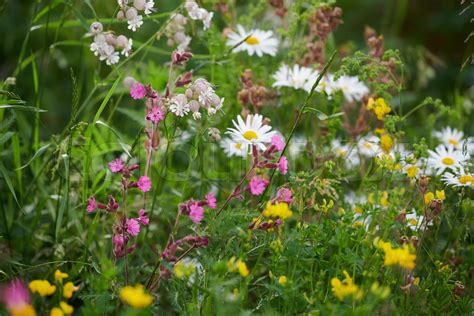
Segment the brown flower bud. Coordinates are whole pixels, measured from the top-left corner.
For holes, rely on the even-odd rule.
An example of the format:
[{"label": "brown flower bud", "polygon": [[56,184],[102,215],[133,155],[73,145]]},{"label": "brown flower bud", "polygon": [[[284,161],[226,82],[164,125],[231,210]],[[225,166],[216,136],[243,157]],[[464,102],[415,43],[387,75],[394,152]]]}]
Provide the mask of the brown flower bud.
[{"label": "brown flower bud", "polygon": [[433,213],[433,217],[436,216],[437,216],[441,213],[443,204],[443,201],[439,199],[433,199],[430,203],[429,207]]},{"label": "brown flower bud", "polygon": [[411,244],[416,248],[418,246],[418,242],[419,240],[417,236],[412,236],[410,240]]},{"label": "brown flower bud", "polygon": [[453,293],[458,296],[463,296],[464,294],[465,287],[460,281],[456,281],[455,284],[455,286],[453,290]]},{"label": "brown flower bud", "polygon": [[399,244],[404,245],[408,244],[409,243],[409,239],[408,237],[404,235],[405,236],[401,236],[398,241]]},{"label": "brown flower bud", "polygon": [[423,194],[427,192],[430,179],[428,176],[422,175],[420,178],[419,185],[421,193],[423,193]]}]

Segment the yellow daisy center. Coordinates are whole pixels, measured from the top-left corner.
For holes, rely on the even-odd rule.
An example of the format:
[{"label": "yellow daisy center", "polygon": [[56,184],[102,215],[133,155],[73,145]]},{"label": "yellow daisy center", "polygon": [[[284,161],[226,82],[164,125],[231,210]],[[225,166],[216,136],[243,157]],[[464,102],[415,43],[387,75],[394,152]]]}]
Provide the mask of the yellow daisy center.
[{"label": "yellow daisy center", "polygon": [[446,157],[442,159],[442,163],[449,166],[455,165],[454,164],[455,161],[452,158],[448,157]]},{"label": "yellow daisy center", "polygon": [[451,138],[447,140],[449,141],[448,142],[453,145],[455,146],[459,144],[459,142],[452,138]]},{"label": "yellow daisy center", "polygon": [[245,41],[247,44],[252,45],[256,45],[260,43],[260,42],[256,37],[252,36],[248,37]]},{"label": "yellow daisy center", "polygon": [[241,144],[239,143],[237,143],[234,145],[236,149],[241,149]]},{"label": "yellow daisy center", "polygon": [[248,140],[250,141],[250,140],[258,138],[257,137],[257,136],[256,132],[252,131],[245,131],[247,132],[243,133],[243,137]]},{"label": "yellow daisy center", "polygon": [[459,182],[462,184],[467,184],[469,182],[474,182],[474,177],[469,175],[463,175],[459,178]]},{"label": "yellow daisy center", "polygon": [[418,225],[418,221],[415,219],[413,218],[409,220],[409,223],[414,226],[417,226]]}]

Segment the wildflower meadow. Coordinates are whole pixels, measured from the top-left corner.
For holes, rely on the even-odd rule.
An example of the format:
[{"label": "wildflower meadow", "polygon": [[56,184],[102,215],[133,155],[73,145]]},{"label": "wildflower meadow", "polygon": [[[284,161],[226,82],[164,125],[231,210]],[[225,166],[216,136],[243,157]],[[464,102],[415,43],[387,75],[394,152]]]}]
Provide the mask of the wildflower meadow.
[{"label": "wildflower meadow", "polygon": [[473,1],[341,0],[84,0],[0,1],[0,315],[471,315],[474,311],[473,289],[474,263],[473,232],[474,224],[474,69],[472,21],[474,6]]}]

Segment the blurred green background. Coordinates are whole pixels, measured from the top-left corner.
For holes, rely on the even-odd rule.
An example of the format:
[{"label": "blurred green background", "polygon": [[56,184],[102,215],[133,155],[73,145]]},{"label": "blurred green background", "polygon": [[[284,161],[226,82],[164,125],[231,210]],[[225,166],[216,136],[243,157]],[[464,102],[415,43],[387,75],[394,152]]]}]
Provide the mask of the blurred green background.
[{"label": "blurred green background", "polygon": [[[49,112],[40,115],[41,129],[41,138],[46,139],[62,130],[70,119],[72,87],[70,71],[71,67],[79,81],[81,103],[100,77],[104,77],[110,70],[89,51],[90,37],[84,37],[87,25],[100,16],[100,21],[113,16],[117,6],[115,1],[22,1],[4,0],[0,5],[0,81],[12,76],[16,78],[16,85],[12,90],[30,105],[41,107]],[[462,4],[458,1],[434,0],[363,0],[359,1],[342,0],[336,2],[343,10],[344,23],[335,31],[335,39],[338,46],[347,44],[360,49],[366,49],[363,36],[364,26],[371,26],[386,38],[386,48],[400,49],[406,65],[405,78],[406,90],[414,91],[405,96],[405,101],[416,105],[427,96],[441,98],[445,104],[452,105],[457,102],[471,101],[474,91],[467,91],[474,81],[473,67],[468,64],[461,72],[461,66],[472,53],[472,43],[464,42],[473,28],[469,22],[473,15],[472,8],[460,14],[469,3]],[[158,20],[145,24],[133,37],[135,43],[145,42],[161,24]],[[167,12],[177,6],[180,1],[155,1],[159,12]],[[155,63],[167,61],[167,54],[154,51],[146,56]],[[123,23],[120,27],[114,24],[114,30],[130,36],[130,32]],[[154,47],[168,50],[163,39],[154,43]],[[212,8],[217,1],[203,1],[207,8]],[[31,115],[23,121],[23,128],[28,129]],[[219,27],[225,26],[218,13],[215,21],[219,21]],[[460,95],[464,95],[464,101],[456,101]],[[472,108],[472,104],[462,105]]]}]

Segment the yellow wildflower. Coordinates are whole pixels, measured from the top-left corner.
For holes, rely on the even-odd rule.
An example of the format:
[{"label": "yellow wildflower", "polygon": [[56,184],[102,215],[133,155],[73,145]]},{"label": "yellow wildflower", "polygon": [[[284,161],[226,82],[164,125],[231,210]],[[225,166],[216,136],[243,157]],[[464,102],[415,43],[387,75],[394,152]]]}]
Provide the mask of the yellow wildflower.
[{"label": "yellow wildflower", "polygon": [[377,117],[377,119],[381,121],[384,119],[385,115],[391,112],[391,108],[386,102],[383,98],[377,98],[375,101],[373,98],[369,98],[367,105],[367,110],[372,110]]},{"label": "yellow wildflower", "polygon": [[237,269],[238,268],[235,256],[234,256],[228,260],[227,265],[227,270],[230,272],[235,272]]},{"label": "yellow wildflower", "polygon": [[354,212],[357,214],[361,214],[363,213],[363,209],[361,207],[357,206],[354,207]]},{"label": "yellow wildflower", "polygon": [[392,248],[392,246],[389,242],[385,242],[381,239],[378,243],[378,247],[382,249],[385,255],[384,258],[384,265],[386,266],[397,265],[408,270],[411,270],[415,268],[416,255],[411,253],[409,246],[405,245],[401,248]]},{"label": "yellow wildflower", "polygon": [[390,135],[386,134],[385,134],[381,136],[380,141],[380,145],[382,149],[386,154],[390,153],[390,152],[394,145],[394,142]]},{"label": "yellow wildflower", "polygon": [[374,204],[375,203],[374,194],[372,191],[371,194],[370,192],[367,198],[367,202],[370,204]]},{"label": "yellow wildflower", "polygon": [[426,194],[425,192],[424,199],[425,204],[429,204],[434,198],[434,194],[431,192],[427,192]]},{"label": "yellow wildflower", "polygon": [[68,282],[64,285],[63,290],[63,297],[68,299],[71,298],[74,292],[79,290],[79,287],[75,286],[74,285],[72,282]]},{"label": "yellow wildflower", "polygon": [[238,270],[242,277],[247,277],[249,275],[249,271],[245,262],[239,260],[238,263]]},{"label": "yellow wildflower", "polygon": [[143,286],[138,284],[134,286],[127,286],[123,287],[120,291],[120,296],[121,300],[134,308],[143,308],[147,307],[151,305],[153,301],[153,297],[149,294],[145,292]]},{"label": "yellow wildflower", "polygon": [[16,307],[8,307],[8,311],[9,311],[11,316],[36,316],[36,313],[32,305],[28,304],[23,304],[23,305]]},{"label": "yellow wildflower", "polygon": [[386,286],[380,286],[380,285],[377,281],[373,283],[370,289],[371,292],[375,295],[382,299],[386,299],[390,294],[390,288]]},{"label": "yellow wildflower", "polygon": [[280,276],[278,281],[280,285],[285,286],[287,282],[287,277],[285,276]]},{"label": "yellow wildflower", "polygon": [[63,301],[60,302],[60,307],[64,313],[65,315],[69,315],[73,314],[74,310],[74,308],[70,305]]},{"label": "yellow wildflower", "polygon": [[436,190],[436,195],[437,199],[443,200],[447,199],[446,198],[444,190],[439,190],[441,191]]},{"label": "yellow wildflower", "polygon": [[195,266],[192,262],[186,262],[182,260],[173,265],[175,266],[173,268],[175,276],[181,279],[182,278],[187,278],[191,276],[194,272],[196,267]]},{"label": "yellow wildflower", "polygon": [[376,128],[375,130],[374,128],[374,133],[380,135],[382,135],[386,133],[384,129],[382,128]]},{"label": "yellow wildflower", "polygon": [[45,280],[34,280],[29,283],[29,288],[32,293],[37,293],[41,296],[48,296],[53,294],[56,290],[56,286],[50,284],[49,281]]},{"label": "yellow wildflower", "polygon": [[55,275],[55,280],[60,281],[58,282],[62,282],[63,279],[68,277],[69,275],[66,273],[61,272],[58,268],[55,272],[54,277]]},{"label": "yellow wildflower", "polygon": [[347,296],[351,296],[355,299],[360,299],[362,296],[362,292],[356,284],[354,284],[352,279],[347,271],[343,271],[344,276],[345,274],[345,279],[342,281],[337,278],[332,278],[331,281],[332,290],[335,296],[342,302]]},{"label": "yellow wildflower", "polygon": [[274,217],[274,218],[278,217],[283,220],[284,220],[291,217],[292,216],[292,212],[289,208],[287,203],[282,202],[278,202],[275,204],[271,204],[273,203],[269,201],[266,206],[266,208],[263,212],[263,215],[267,217]]},{"label": "yellow wildflower", "polygon": [[419,168],[415,165],[410,165],[412,166],[407,167],[405,170],[406,173],[409,178],[413,178],[417,175],[418,169]]},{"label": "yellow wildflower", "polygon": [[382,193],[382,197],[380,199],[380,203],[383,207],[387,207],[389,204],[388,197],[388,193],[389,192],[385,191]]},{"label": "yellow wildflower", "polygon": [[50,316],[64,316],[64,315],[63,311],[59,308],[57,307],[55,307],[51,309]]}]

